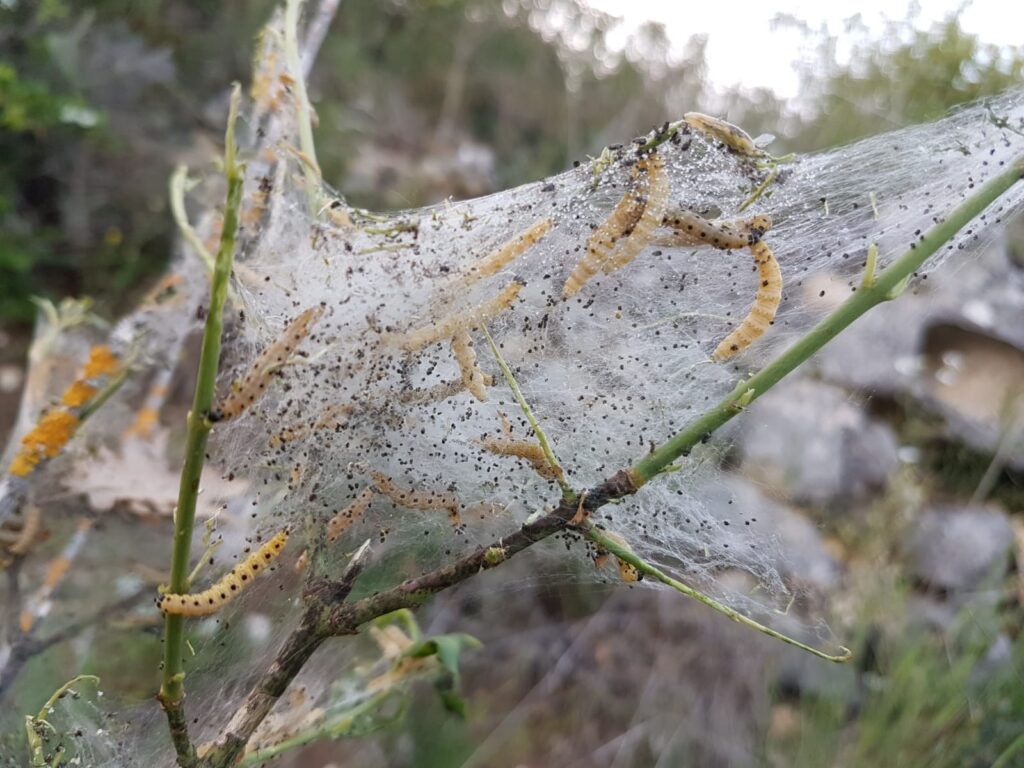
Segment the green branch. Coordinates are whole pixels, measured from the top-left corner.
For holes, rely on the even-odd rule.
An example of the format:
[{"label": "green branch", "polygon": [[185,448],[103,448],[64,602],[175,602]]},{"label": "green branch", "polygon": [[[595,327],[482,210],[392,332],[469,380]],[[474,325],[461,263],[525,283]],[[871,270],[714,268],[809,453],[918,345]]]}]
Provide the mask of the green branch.
[{"label": "green branch", "polygon": [[[192,406],[187,418],[188,427],[184,465],[182,469],[175,518],[175,527],[169,591],[173,593],[188,592],[189,563],[198,495],[210,425],[207,416],[212,406],[220,356],[224,305],[228,295],[244,176],[236,156],[235,127],[240,101],[240,87],[237,83],[233,88],[225,139],[224,170],[227,183],[227,192],[220,243],[215,262],[210,297]],[[185,616],[167,615],[165,621],[165,641],[162,680],[159,699],[167,714],[180,765],[190,765],[195,763],[195,752],[189,740],[183,708],[184,690],[183,650]]]},{"label": "green branch", "polygon": [[586,536],[619,559],[628,563],[638,570],[650,576],[681,593],[698,601],[736,622],[828,661],[842,663],[852,659],[852,654],[850,650],[840,645],[840,655],[828,654],[768,627],[742,614],[732,608],[673,578],[636,555],[633,551],[606,534],[591,522],[587,521],[579,527]]},{"label": "green branch", "polygon": [[497,362],[525,417],[528,421],[549,464],[557,473],[557,481],[562,491],[563,498],[575,498],[576,494],[572,487],[565,479],[565,475],[542,428],[535,417],[518,384],[513,373],[502,356],[486,326],[481,326],[491,351]]},{"label": "green branch", "polygon": [[858,290],[840,306],[798,341],[755,375],[743,381],[719,404],[692,422],[654,451],[633,465],[629,471],[635,485],[639,487],[666,469],[712,433],[742,411],[743,406],[759,397],[803,363],[870,309],[899,295],[912,275],[935,253],[946,244],[964,227],[1024,176],[1024,156],[1013,161],[1008,169],[988,182],[929,231],[902,256]]}]

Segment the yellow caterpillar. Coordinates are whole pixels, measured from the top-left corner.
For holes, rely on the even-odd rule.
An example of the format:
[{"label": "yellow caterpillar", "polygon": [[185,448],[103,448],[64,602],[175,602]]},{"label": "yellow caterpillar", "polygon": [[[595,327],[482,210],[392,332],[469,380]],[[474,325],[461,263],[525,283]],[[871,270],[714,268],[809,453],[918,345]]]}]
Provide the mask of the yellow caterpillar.
[{"label": "yellow caterpillar", "polygon": [[417,491],[400,487],[388,476],[380,472],[371,470],[369,473],[378,491],[395,504],[408,509],[423,510],[431,510],[442,509],[447,511],[451,522],[453,526],[458,526],[461,522],[458,499],[454,494],[429,491]]},{"label": "yellow caterpillar", "polygon": [[373,488],[366,487],[352,502],[334,516],[327,524],[327,538],[329,542],[333,542],[354,522],[366,512],[374,496]]},{"label": "yellow caterpillar", "polygon": [[215,422],[233,419],[240,415],[260,398],[273,376],[290,358],[295,349],[308,334],[315,323],[324,313],[324,306],[315,306],[304,311],[284,329],[278,339],[264,349],[242,379],[209,415],[210,420]]},{"label": "yellow caterpillar", "polygon": [[765,155],[763,151],[757,148],[752,138],[742,129],[724,120],[698,112],[691,112],[684,114],[683,119],[690,127],[720,142],[737,153],[749,157],[758,157]]},{"label": "yellow caterpillar", "polygon": [[513,280],[493,298],[463,312],[451,314],[430,325],[412,331],[397,338],[398,344],[407,351],[415,351],[433,343],[453,337],[458,331],[469,330],[483,324],[508,308],[515,300],[524,285]]},{"label": "yellow caterpillar", "polygon": [[469,267],[467,274],[462,278],[462,282],[468,285],[481,279],[495,274],[503,269],[542,238],[551,228],[553,224],[552,219],[541,219],[523,232],[511,239],[481,261]]},{"label": "yellow caterpillar", "polygon": [[668,190],[668,181],[663,171],[663,163],[655,153],[634,164],[630,187],[609,215],[588,239],[585,252],[566,281],[562,294],[564,299],[573,296],[601,269],[610,272],[630,262],[647,243],[661,221]]},{"label": "yellow caterpillar", "polygon": [[283,529],[209,588],[199,593],[181,594],[165,594],[158,602],[158,607],[166,614],[190,616],[206,616],[214,614],[234,598],[258,576],[259,572],[273,561],[281,552],[289,537],[289,529]]},{"label": "yellow caterpillar", "polygon": [[760,281],[753,306],[742,322],[717,346],[712,355],[714,361],[724,361],[747,347],[762,335],[773,322],[781,299],[783,282],[780,267],[771,250],[765,242],[756,242],[750,248],[756,262]]},{"label": "yellow caterpillar", "polygon": [[706,245],[725,250],[745,248],[754,244],[772,227],[772,220],[766,215],[757,215],[751,218],[732,221],[714,221],[708,220],[693,212],[679,209],[666,214],[663,220],[664,225],[672,230],[671,234],[659,236],[657,242],[667,246],[695,246]]},{"label": "yellow caterpillar", "polygon": [[456,333],[451,340],[451,348],[460,369],[462,381],[466,389],[481,402],[486,401],[487,397],[487,392],[485,384],[485,375],[477,364],[477,358],[472,345],[472,341],[468,331],[463,330]]},{"label": "yellow caterpillar", "polygon": [[531,466],[541,477],[551,480],[559,480],[562,476],[561,468],[551,466],[540,444],[532,441],[498,437],[484,437],[479,443],[485,450],[496,455],[516,457],[523,460]]}]

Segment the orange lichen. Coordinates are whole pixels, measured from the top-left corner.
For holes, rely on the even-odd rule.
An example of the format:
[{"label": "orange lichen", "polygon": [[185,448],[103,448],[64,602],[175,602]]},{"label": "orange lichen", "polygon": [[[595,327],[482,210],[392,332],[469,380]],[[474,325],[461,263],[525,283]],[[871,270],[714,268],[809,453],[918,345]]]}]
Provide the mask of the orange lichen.
[{"label": "orange lichen", "polygon": [[125,432],[125,436],[134,436],[143,438],[147,438],[152,434],[153,430],[157,423],[159,414],[156,409],[151,407],[143,407],[137,413],[135,419]]},{"label": "orange lichen", "polygon": [[83,380],[77,380],[65,391],[61,399],[61,404],[71,408],[74,408],[82,406],[89,402],[95,395],[97,391],[96,387]]},{"label": "orange lichen", "polygon": [[36,426],[21,438],[21,448],[14,458],[9,468],[10,473],[19,476],[27,476],[43,458],[51,458],[57,455],[74,433],[79,423],[78,417],[68,411],[61,409],[46,413],[39,421]]},{"label": "orange lichen", "polygon": [[102,376],[111,374],[117,370],[119,363],[117,356],[113,354],[109,347],[105,345],[95,345],[90,351],[90,357],[83,370],[81,379],[95,379]]}]

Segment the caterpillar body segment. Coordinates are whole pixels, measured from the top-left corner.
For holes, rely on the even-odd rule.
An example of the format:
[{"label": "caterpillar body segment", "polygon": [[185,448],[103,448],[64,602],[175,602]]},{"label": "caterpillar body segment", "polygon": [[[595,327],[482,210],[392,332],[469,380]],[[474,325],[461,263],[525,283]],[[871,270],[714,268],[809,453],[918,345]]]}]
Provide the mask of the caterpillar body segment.
[{"label": "caterpillar body segment", "polygon": [[487,400],[486,378],[479,366],[470,335],[465,329],[456,333],[451,340],[452,351],[459,366],[462,382],[466,389],[478,400],[482,402]]},{"label": "caterpillar body segment", "polygon": [[283,529],[275,535],[209,588],[199,593],[179,594],[165,594],[158,602],[158,606],[164,614],[191,616],[207,616],[215,613],[232,600],[254,580],[263,569],[276,559],[283,549],[289,537],[289,529]]},{"label": "caterpillar body segment", "polygon": [[556,481],[561,479],[563,475],[561,468],[550,464],[540,444],[532,441],[513,439],[509,437],[486,437],[480,441],[480,445],[487,451],[496,455],[516,457],[523,460],[542,478]]},{"label": "caterpillar body segment", "polygon": [[457,526],[461,524],[458,499],[453,493],[447,492],[421,491],[404,488],[398,485],[388,476],[378,471],[370,470],[368,473],[372,479],[377,491],[398,506],[408,509],[421,510],[444,510],[448,512],[449,519],[453,526]]},{"label": "caterpillar body segment", "polygon": [[750,157],[762,157],[765,153],[756,146],[753,139],[742,129],[724,120],[698,112],[690,112],[683,115],[683,119],[690,127],[721,143],[738,154]]},{"label": "caterpillar body segment", "polygon": [[365,487],[353,501],[328,521],[326,531],[328,541],[333,542],[358,519],[366,512],[375,494],[371,487]]},{"label": "caterpillar body segment", "polygon": [[509,265],[546,235],[553,225],[553,221],[549,219],[541,219],[528,228],[505,243],[478,263],[471,265],[461,280],[463,284],[468,285],[499,272]]},{"label": "caterpillar body segment", "polygon": [[629,188],[609,215],[588,238],[585,253],[577,263],[564,284],[562,296],[568,298],[576,294],[600,270],[612,271],[630,262],[647,243],[661,220],[668,191],[668,180],[663,171],[663,164],[658,154],[652,154],[640,160],[633,166],[632,181]]},{"label": "caterpillar body segment", "polygon": [[677,246],[681,247],[708,245],[715,248],[726,250],[746,248],[760,241],[761,237],[772,227],[772,219],[764,214],[732,221],[709,220],[691,211],[678,209],[665,214],[662,224],[671,231],[666,233],[660,233],[655,239],[657,244],[670,247]]},{"label": "caterpillar body segment", "polygon": [[781,299],[783,282],[780,267],[771,250],[765,242],[758,242],[750,247],[758,268],[759,284],[752,308],[740,324],[717,346],[712,355],[714,361],[724,361],[746,348],[765,333],[774,320]]},{"label": "caterpillar body segment", "polygon": [[416,351],[424,347],[442,340],[453,338],[458,331],[468,331],[485,323],[510,307],[517,297],[523,286],[521,282],[511,281],[496,296],[468,310],[448,315],[433,323],[397,337],[397,344],[407,351]]},{"label": "caterpillar body segment", "polygon": [[277,371],[288,362],[295,350],[324,313],[324,306],[318,305],[304,311],[288,325],[277,339],[263,350],[241,380],[209,415],[210,420],[214,422],[230,420],[239,416],[259,399]]},{"label": "caterpillar body segment", "polygon": [[646,197],[642,212],[637,221],[602,266],[602,272],[608,274],[627,265],[649,244],[652,237],[662,221],[669,193],[669,180],[659,156],[653,155],[639,163],[646,163],[646,184],[643,190]]}]

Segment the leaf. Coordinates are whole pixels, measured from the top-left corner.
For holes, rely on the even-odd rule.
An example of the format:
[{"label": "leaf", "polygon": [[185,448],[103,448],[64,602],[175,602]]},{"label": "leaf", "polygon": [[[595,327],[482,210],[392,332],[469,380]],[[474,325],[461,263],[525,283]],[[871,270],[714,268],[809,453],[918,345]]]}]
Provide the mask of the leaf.
[{"label": "leaf", "polygon": [[459,691],[460,683],[459,661],[462,651],[467,648],[479,648],[482,644],[477,638],[464,633],[454,633],[427,638],[411,645],[403,655],[410,658],[422,658],[434,655],[441,664],[442,671],[435,681],[435,687],[446,709],[464,718],[466,714],[466,705]]}]

